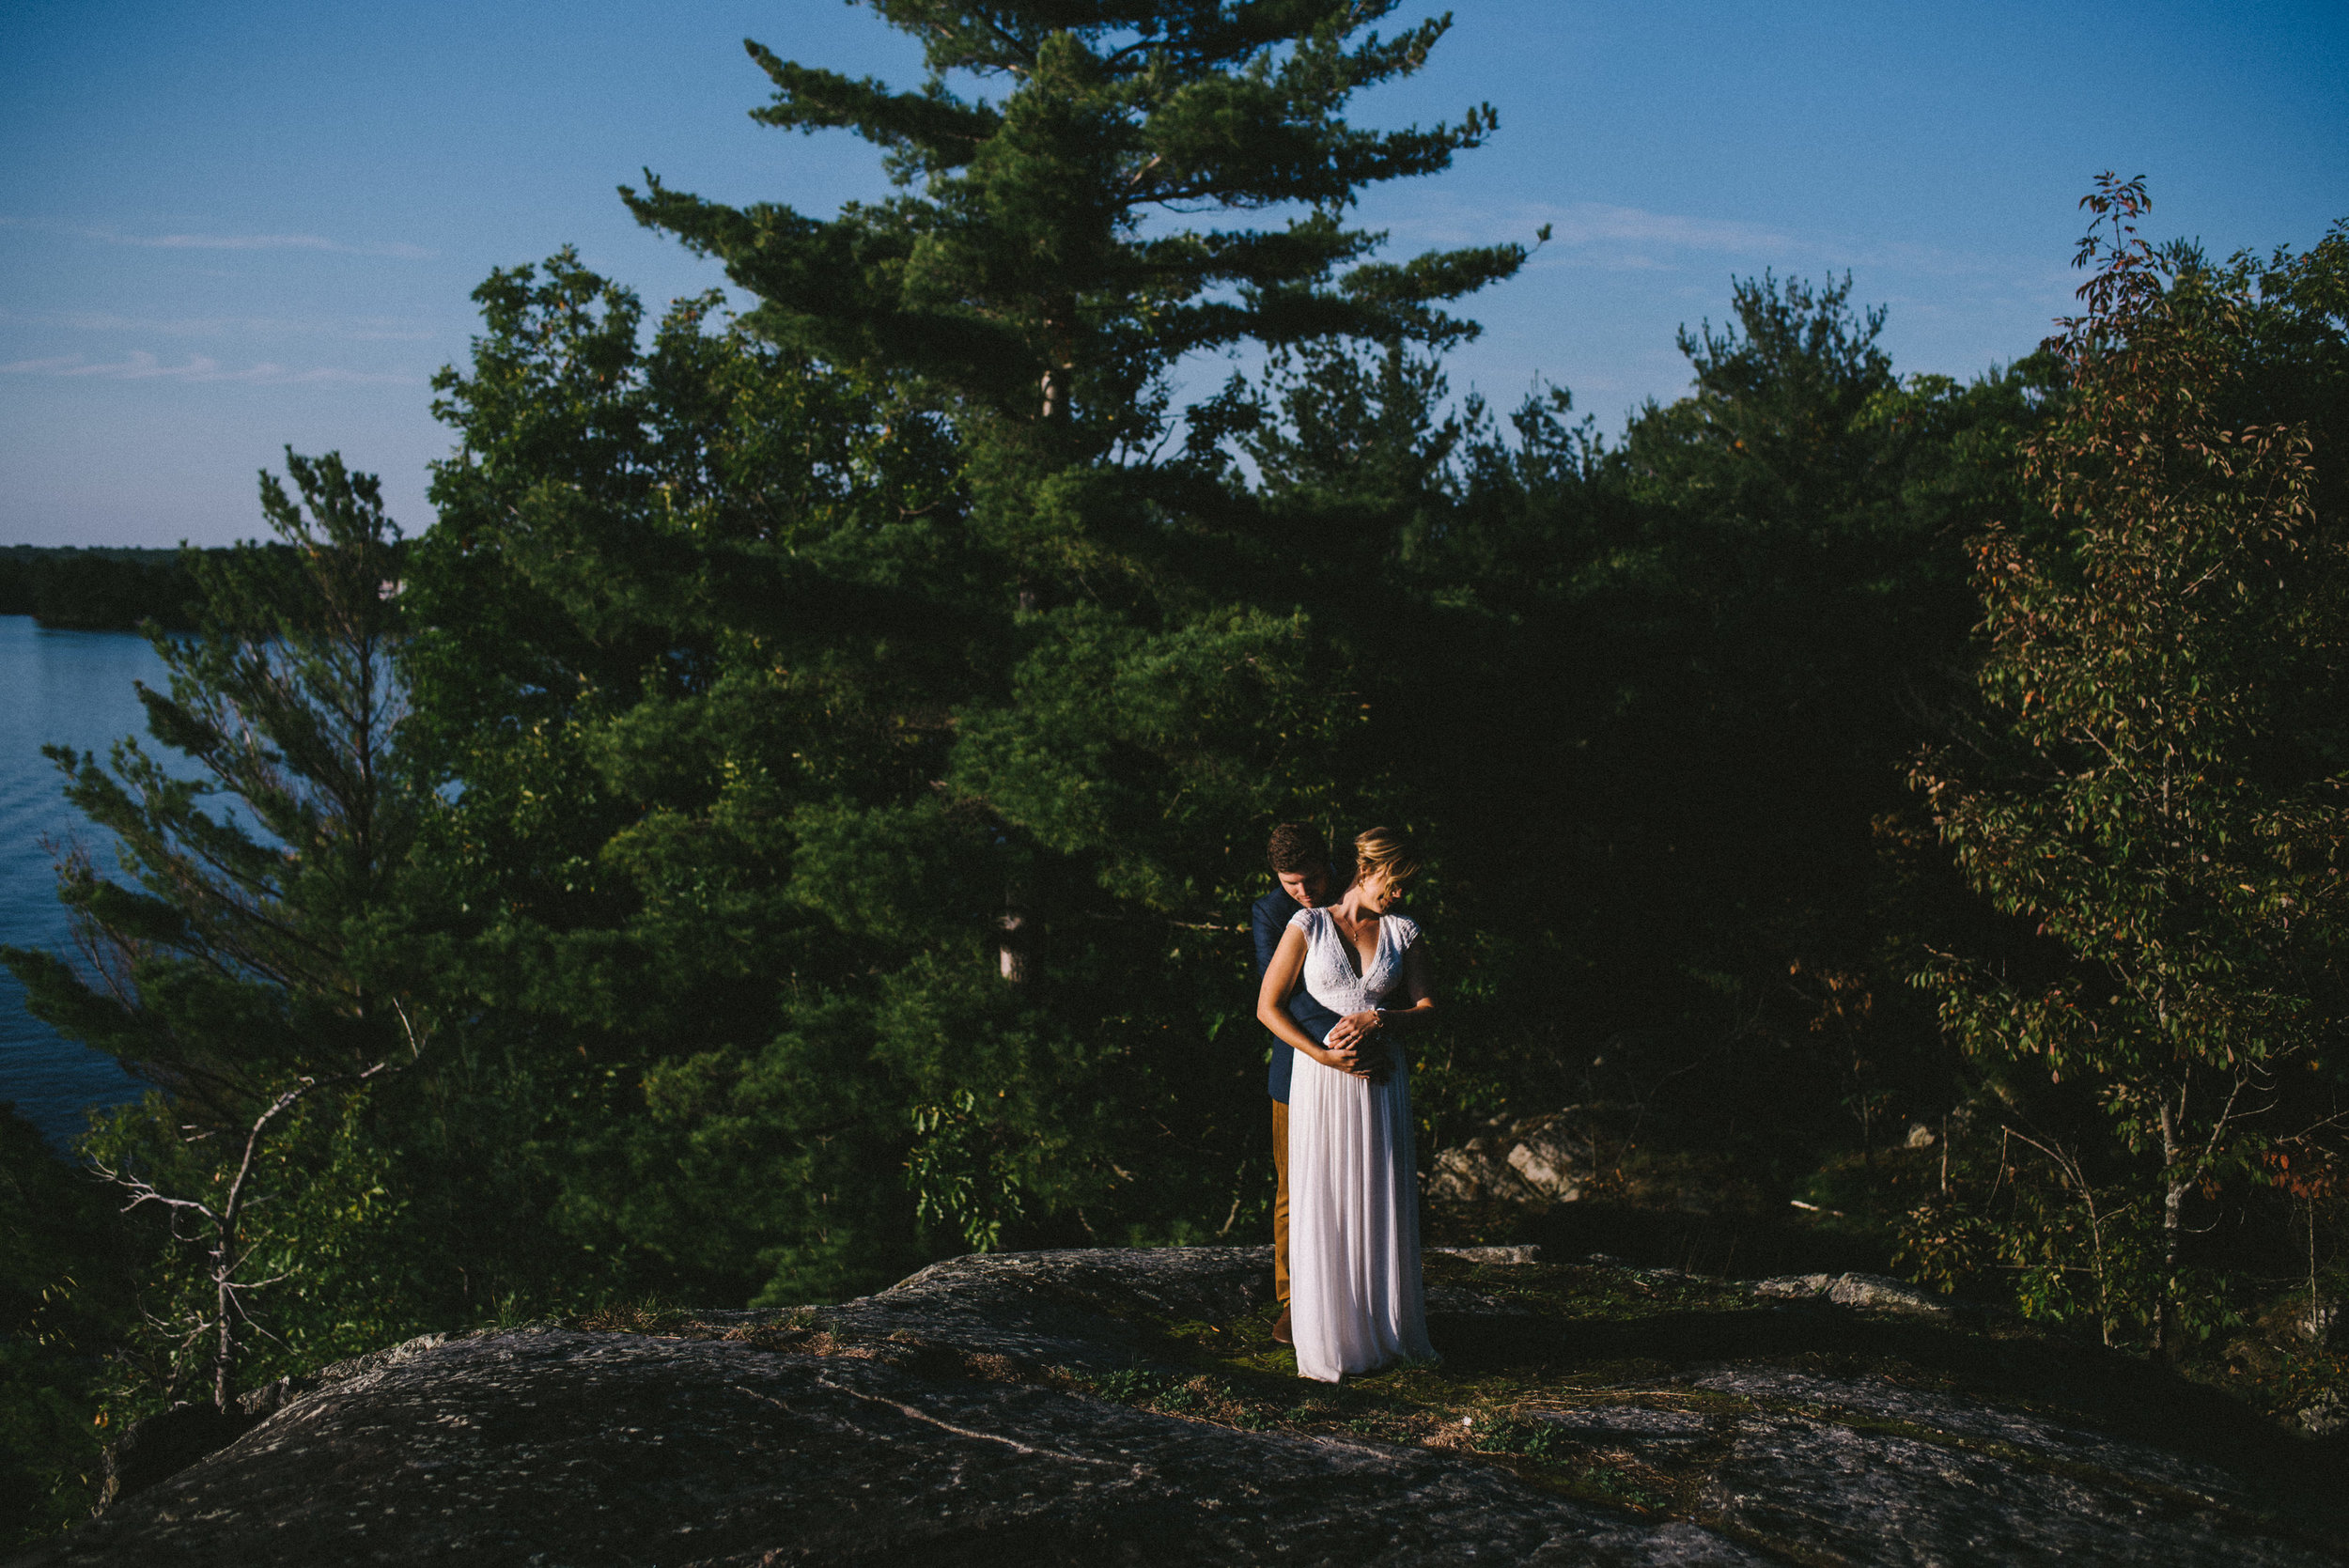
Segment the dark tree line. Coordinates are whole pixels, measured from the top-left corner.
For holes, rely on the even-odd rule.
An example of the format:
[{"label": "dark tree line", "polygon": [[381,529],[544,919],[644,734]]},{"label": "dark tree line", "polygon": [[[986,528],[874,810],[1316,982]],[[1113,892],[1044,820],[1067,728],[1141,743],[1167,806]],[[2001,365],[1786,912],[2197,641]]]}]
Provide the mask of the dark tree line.
[{"label": "dark tree line", "polygon": [[182,631],[193,624],[191,607],[198,590],[178,552],[172,551],[17,547],[0,550],[0,614],[31,615],[44,626],[79,629],[132,629],[147,620]]},{"label": "dark tree line", "polygon": [[[149,623],[170,632],[189,632],[198,626],[204,594],[202,562],[225,551],[182,545],[177,550],[119,547],[41,547],[20,545],[0,548],[0,614],[28,615],[46,628],[88,630],[135,630]],[[261,555],[280,576],[298,571],[288,551],[272,544]]]},{"label": "dark tree line", "polygon": [[[191,562],[200,609],[147,703],[151,741],[60,761],[72,797],[129,858],[62,868],[83,950],[7,955],[45,1018],[131,1064],[154,1089],[86,1139],[86,1184],[13,1142],[7,1164],[80,1217],[1,1235],[17,1280],[75,1282],[10,1305],[0,1420],[31,1434],[96,1405],[110,1421],[420,1332],[633,1297],[781,1304],[848,1295],[970,1248],[1260,1239],[1272,1181],[1242,919],[1272,823],[1410,824],[1435,860],[1415,910],[1437,940],[1445,1015],[1413,1070],[1428,1148],[1458,1143],[1494,1116],[1582,1103],[1627,1117],[1648,1154],[1705,1162],[1774,1214],[1802,1197],[1919,1275],[2176,1353],[2258,1310],[2290,1268],[2335,1269],[2339,1003],[2334,659],[2349,243],[2217,264],[2188,250],[2097,252],[2085,317],[2052,344],[1968,382],[1897,374],[1846,280],[1743,279],[1724,321],[1682,334],[1692,390],[1604,436],[1560,388],[1504,411],[1450,393],[1441,350],[1474,331],[1454,303],[1522,264],[1517,244],[1387,261],[1343,217],[1365,184],[1439,171],[1495,129],[1482,105],[1439,127],[1372,134],[1341,117],[1353,91],[1419,68],[1445,24],[1376,36],[1383,5],[874,5],[924,40],[933,79],[904,94],[751,51],[776,88],[770,124],[853,131],[886,149],[900,194],[829,219],[700,201],[653,179],[627,198],[642,220],[723,261],[753,309],[689,299],[659,318],[568,253],[486,281],[472,356],[435,382],[456,448],[433,474],[434,527],[402,545],[366,474],[299,458],[262,494],[276,542]],[[2106,707],[2172,713],[2181,680],[2228,715],[2170,744],[2217,803],[2138,862],[2144,793],[2094,794]],[[1269,348],[1268,369],[1178,409],[1176,360],[1241,340]],[[2228,1138],[2159,1132],[2202,1112],[2210,1071],[2250,1084]],[[2228,607],[2181,618],[2170,572],[2217,563]],[[2155,926],[2190,969],[2122,1000]],[[2145,446],[2226,458],[2188,474],[2114,466]]]}]

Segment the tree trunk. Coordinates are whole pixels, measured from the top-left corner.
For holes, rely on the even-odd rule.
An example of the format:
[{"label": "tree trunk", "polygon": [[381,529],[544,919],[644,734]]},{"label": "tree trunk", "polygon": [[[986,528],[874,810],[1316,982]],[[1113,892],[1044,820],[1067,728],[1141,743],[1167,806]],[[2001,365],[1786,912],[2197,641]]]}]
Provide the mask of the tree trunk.
[{"label": "tree trunk", "polygon": [[2184,1233],[2184,1208],[2190,1183],[2182,1175],[2179,1116],[2165,1100],[2159,1119],[2165,1162],[2164,1180],[2164,1265],[2155,1320],[2155,1349],[2163,1359],[2174,1362],[2184,1356],[2184,1344],[2176,1286]]},{"label": "tree trunk", "polygon": [[215,1222],[217,1241],[212,1262],[217,1320],[212,1378],[214,1405],[223,1412],[229,1410],[237,1348],[234,1327],[236,1273],[241,1263],[238,1247],[238,1232],[245,1193],[245,1184],[251,1172],[256,1149],[264,1129],[288,1101],[282,1098],[263,1114],[247,1136],[243,1157]]},{"label": "tree trunk", "polygon": [[1076,359],[1075,322],[1076,301],[1064,297],[1053,302],[1045,316],[1049,361],[1041,380],[1041,420],[1047,425],[1066,425],[1071,418],[1071,384]]},{"label": "tree trunk", "polygon": [[1025,984],[1029,977],[1029,946],[1026,930],[1026,916],[1015,911],[1000,916],[999,967],[1002,977],[1012,984]]},{"label": "tree trunk", "polygon": [[216,1280],[217,1339],[213,1359],[213,1396],[215,1406],[223,1412],[228,1411],[233,1379],[235,1351],[232,1324],[233,1302],[229,1282],[225,1272]]}]

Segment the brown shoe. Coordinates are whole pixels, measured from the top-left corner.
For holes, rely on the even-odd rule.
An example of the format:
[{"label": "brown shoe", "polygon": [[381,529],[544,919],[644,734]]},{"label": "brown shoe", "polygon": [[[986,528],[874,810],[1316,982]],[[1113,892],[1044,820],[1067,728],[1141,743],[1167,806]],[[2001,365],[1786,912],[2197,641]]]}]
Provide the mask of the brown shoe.
[{"label": "brown shoe", "polygon": [[1285,1344],[1293,1343],[1290,1312],[1284,1306],[1282,1313],[1271,1330],[1272,1336],[1276,1342]]}]

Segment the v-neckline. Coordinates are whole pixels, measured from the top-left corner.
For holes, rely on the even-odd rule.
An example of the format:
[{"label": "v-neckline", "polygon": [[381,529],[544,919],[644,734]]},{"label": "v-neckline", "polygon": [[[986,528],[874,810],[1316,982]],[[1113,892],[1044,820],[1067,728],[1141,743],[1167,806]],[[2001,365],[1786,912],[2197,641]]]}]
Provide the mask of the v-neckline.
[{"label": "v-neckline", "polygon": [[1375,962],[1383,942],[1383,916],[1374,916],[1376,934],[1371,960],[1362,961],[1358,945],[1337,922],[1335,907],[1331,907],[1328,911],[1332,933],[1339,942],[1358,983],[1366,981],[1369,963]]}]

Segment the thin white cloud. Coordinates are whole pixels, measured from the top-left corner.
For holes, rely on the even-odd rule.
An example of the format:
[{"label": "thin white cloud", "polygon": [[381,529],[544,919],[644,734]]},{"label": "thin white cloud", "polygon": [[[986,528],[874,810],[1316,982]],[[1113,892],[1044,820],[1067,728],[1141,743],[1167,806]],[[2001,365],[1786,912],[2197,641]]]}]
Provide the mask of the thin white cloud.
[{"label": "thin white cloud", "polygon": [[1565,204],[1512,202],[1497,208],[1471,203],[1442,192],[1419,194],[1407,212],[1397,214],[1390,226],[1400,236],[1418,242],[1449,245],[1489,243],[1498,236],[1528,240],[1545,224],[1551,227],[1550,252],[1602,252],[1603,264],[1645,269],[1671,265],[1647,253],[1657,250],[1697,251],[1763,256],[1793,254],[1803,248],[1792,236],[1766,226],[1735,220],[1692,217],[1594,202]]},{"label": "thin white cloud", "polygon": [[1697,218],[1594,203],[1579,203],[1562,207],[1532,209],[1533,224],[1548,223],[1552,228],[1552,242],[1568,248],[1609,243],[1644,244],[1742,255],[1780,255],[1797,250],[1797,242],[1786,234],[1759,225],[1730,220]]},{"label": "thin white cloud", "polygon": [[110,227],[81,225],[0,216],[0,226],[58,233],[111,244],[155,249],[255,251],[299,250],[355,256],[409,259],[433,259],[439,253],[427,248],[397,241],[346,241],[310,234],[227,234],[175,233],[153,235],[128,234]]},{"label": "thin white cloud", "polygon": [[2069,290],[2063,272],[2043,260],[1965,251],[1910,241],[1867,242],[1846,236],[1800,235],[1742,220],[1690,216],[1600,203],[1512,203],[1497,207],[1478,206],[1443,194],[1428,193],[1392,224],[1397,236],[1419,242],[1450,245],[1489,243],[1499,237],[1527,240],[1546,223],[1553,234],[1532,265],[1538,268],[1636,272],[1686,271],[1712,258],[1837,272],[1849,269],[1949,280],[1974,287],[2005,288],[2035,300]]},{"label": "thin white cloud", "polygon": [[123,360],[93,362],[79,354],[17,361],[0,365],[0,375],[32,375],[130,380],[167,380],[187,382],[225,382],[272,385],[334,384],[416,384],[418,378],[394,373],[366,372],[334,367],[296,369],[267,361],[240,369],[229,369],[208,356],[192,356],[182,364],[165,364],[150,351],[132,350]]},{"label": "thin white cloud", "polygon": [[359,256],[424,259],[434,257],[435,251],[403,242],[345,242],[316,235],[232,235],[174,234],[155,236],[124,236],[103,231],[91,231],[91,237],[117,243],[161,249],[276,250],[305,250]]},{"label": "thin white cloud", "polygon": [[441,334],[416,322],[391,318],[301,318],[229,316],[166,318],[141,318],[112,312],[71,312],[39,313],[0,309],[0,320],[58,326],[85,332],[131,332],[167,336],[222,336],[241,334],[327,336],[355,341],[428,341]]},{"label": "thin white cloud", "polygon": [[1540,258],[1533,264],[1540,267],[1565,267],[1611,272],[1666,272],[1682,270],[1680,265],[1640,251],[1603,251],[1590,249],[1575,252],[1552,253]]}]

